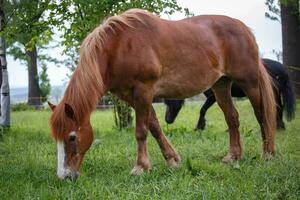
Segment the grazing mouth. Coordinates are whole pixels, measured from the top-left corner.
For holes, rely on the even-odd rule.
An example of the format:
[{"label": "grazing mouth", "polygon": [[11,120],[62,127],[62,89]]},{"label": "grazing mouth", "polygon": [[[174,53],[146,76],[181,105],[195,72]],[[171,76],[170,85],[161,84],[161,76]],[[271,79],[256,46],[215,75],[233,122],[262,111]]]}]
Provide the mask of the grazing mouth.
[{"label": "grazing mouth", "polygon": [[67,168],[68,169],[64,169],[58,172],[57,175],[60,180],[68,180],[68,179],[72,181],[74,181],[79,177],[80,173],[78,172],[72,171],[71,169]]}]

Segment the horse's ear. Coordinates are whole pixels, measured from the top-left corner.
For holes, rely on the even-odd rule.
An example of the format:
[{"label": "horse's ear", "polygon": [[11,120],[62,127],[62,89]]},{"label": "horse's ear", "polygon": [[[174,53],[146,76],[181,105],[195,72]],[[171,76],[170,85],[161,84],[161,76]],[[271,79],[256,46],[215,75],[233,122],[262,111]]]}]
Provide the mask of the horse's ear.
[{"label": "horse's ear", "polygon": [[75,114],[73,108],[71,107],[72,106],[66,103],[65,104],[65,113],[67,116],[68,117],[73,120],[75,120]]},{"label": "horse's ear", "polygon": [[56,107],[57,106],[53,104],[48,101],[49,102],[47,102],[51,110],[54,111],[54,110]]}]

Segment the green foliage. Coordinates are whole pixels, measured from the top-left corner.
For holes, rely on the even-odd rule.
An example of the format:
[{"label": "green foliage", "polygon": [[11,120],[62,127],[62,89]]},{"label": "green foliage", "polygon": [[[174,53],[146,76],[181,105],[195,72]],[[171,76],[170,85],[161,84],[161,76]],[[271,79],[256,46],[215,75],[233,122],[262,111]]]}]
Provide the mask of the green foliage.
[{"label": "green foliage", "polygon": [[[6,40],[8,48],[7,54],[11,55],[16,59],[20,60],[22,64],[29,65],[27,62],[28,58],[27,54],[33,50],[33,48],[38,47],[39,50],[45,47],[50,48],[48,45],[52,40],[53,32],[53,28],[56,24],[51,17],[53,13],[56,8],[51,0],[22,0],[14,1],[4,0],[4,9],[6,16],[6,25],[4,31],[0,33],[0,36],[4,36]],[[62,62],[54,58],[52,58],[47,55],[41,54],[41,52],[38,52],[38,58],[40,62],[46,61],[55,63],[56,64],[61,64]]]},{"label": "green foliage", "polygon": [[[295,13],[297,13],[299,14],[300,7],[299,6],[299,0],[265,0],[265,5],[267,5],[268,9],[269,12],[266,12],[264,16],[272,20],[279,21],[280,23],[281,19],[280,21],[281,16],[280,11],[280,4],[282,4],[286,6],[290,6],[294,8],[295,9]],[[299,16],[299,21],[300,19],[300,14]]]},{"label": "green foliage", "polygon": [[132,110],[127,103],[121,100],[117,97],[111,94],[110,93],[110,98],[113,104],[114,108],[114,113],[115,125],[121,130],[125,128],[129,128],[132,127]]},{"label": "green foliage", "polygon": [[[16,54],[12,54],[15,58],[20,59],[24,58],[26,52],[32,51],[35,46],[42,46],[49,43],[51,39],[53,33],[50,25],[46,16],[46,13],[49,9],[50,0],[21,0],[19,1],[5,1],[5,5],[6,21],[7,23],[3,34],[7,42],[9,47],[19,48],[18,53]],[[21,57],[20,55],[22,51],[23,55]],[[13,44],[20,44],[16,46]],[[13,53],[17,50],[10,52]]]},{"label": "green foliage", "polygon": [[48,99],[48,97],[51,91],[51,88],[50,81],[47,74],[47,67],[45,63],[41,63],[41,70],[42,70],[39,75],[39,83],[40,89],[42,100],[42,102],[46,102]]},{"label": "green foliage", "polygon": [[[241,137],[243,149],[243,159],[236,165],[225,165],[220,162],[221,158],[227,153],[229,142],[223,115],[216,104],[207,112],[207,129],[201,133],[193,131],[199,115],[199,103],[186,103],[173,125],[166,125],[164,118],[165,106],[156,104],[155,109],[163,130],[168,133],[168,138],[176,149],[182,159],[182,167],[178,170],[172,170],[168,168],[156,142],[149,133],[148,140],[148,148],[153,170],[138,177],[128,175],[136,160],[136,143],[133,128],[122,132],[114,128],[114,116],[112,110],[107,110],[95,112],[92,117],[92,123],[95,135],[95,140],[84,161],[81,171],[81,176],[77,182],[61,182],[56,176],[57,159],[55,142],[51,137],[48,121],[51,111],[38,111],[12,112],[12,118],[13,124],[8,133],[3,136],[0,146],[0,193],[1,199],[154,199],[289,199],[299,199],[300,193],[299,185],[300,175],[300,145],[300,110],[298,109],[295,120],[287,124],[287,130],[278,132],[276,136],[276,158],[272,161],[265,161],[261,159],[262,145],[260,131],[248,100],[236,102],[240,115]],[[296,106],[300,107],[300,101]]]},{"label": "green foliage", "polygon": [[23,111],[30,110],[33,108],[27,105],[29,104],[25,103],[16,103],[18,104],[13,104],[11,105],[11,109],[13,112],[18,111]]},{"label": "green foliage", "polygon": [[266,0],[265,3],[267,5],[269,12],[265,12],[265,17],[271,19],[271,20],[280,21],[280,2],[277,0],[276,0],[277,4],[276,2],[275,4],[275,0]]}]

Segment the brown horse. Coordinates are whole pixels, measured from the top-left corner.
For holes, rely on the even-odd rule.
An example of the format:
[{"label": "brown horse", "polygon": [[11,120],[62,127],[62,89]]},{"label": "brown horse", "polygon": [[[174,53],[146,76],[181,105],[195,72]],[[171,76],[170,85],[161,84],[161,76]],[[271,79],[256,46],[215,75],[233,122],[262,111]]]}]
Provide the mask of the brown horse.
[{"label": "brown horse", "polygon": [[100,98],[109,90],[122,99],[126,101],[136,110],[136,127],[135,134],[137,142],[137,162],[131,173],[134,175],[138,175],[150,169],[150,164],[146,141],[149,129],[156,140],[168,164],[172,167],[178,167],[180,163],[180,158],[163,133],[151,104],[154,97],[173,98],[186,98],[202,92],[212,87],[219,105],[223,111],[229,128],[230,136],[230,144],[229,153],[223,158],[223,162],[230,162],[241,158],[242,151],[240,143],[240,139],[238,114],[232,102],[230,92],[232,81],[236,83],[245,91],[251,102],[261,128],[263,143],[264,156],[268,159],[274,155],[275,115],[275,106],[271,82],[267,73],[260,60],[257,46],[254,37],[246,26],[238,20],[223,16],[197,16],[178,21],[170,21],[161,19],[157,16],[139,9],[132,9],[120,15],[111,17],[86,37],[81,46],[79,63],[70,81],[64,97],[57,107],[50,104],[53,111],[50,122],[53,136],[57,142],[58,158],[58,165],[57,174],[61,179],[70,178],[74,179],[78,177],[80,168],[84,155],[91,145],[93,138],[90,116]]}]

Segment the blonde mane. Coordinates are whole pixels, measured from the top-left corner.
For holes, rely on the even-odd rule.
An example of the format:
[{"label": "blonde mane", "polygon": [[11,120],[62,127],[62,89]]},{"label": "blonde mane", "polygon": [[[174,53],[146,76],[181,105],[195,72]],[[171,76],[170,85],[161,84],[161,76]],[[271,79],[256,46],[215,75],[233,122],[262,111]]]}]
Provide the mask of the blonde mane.
[{"label": "blonde mane", "polygon": [[134,28],[133,22],[140,21],[138,22],[144,23],[144,22],[141,16],[150,14],[145,11],[137,9],[131,9],[119,15],[113,16],[107,19],[99,26],[89,33],[82,43],[80,50],[80,61],[73,75],[65,92],[63,99],[54,111],[51,117],[50,124],[54,134],[54,138],[63,138],[62,134],[66,134],[69,128],[72,124],[71,120],[67,118],[66,114],[64,112],[64,107],[65,103],[71,105],[74,111],[76,120],[79,124],[83,123],[86,118],[86,115],[94,110],[98,102],[105,91],[102,77],[100,70],[101,53],[110,32],[114,34],[123,30],[123,27],[129,27]]},{"label": "blonde mane", "polygon": [[128,27],[134,28],[134,26],[131,22],[138,21],[144,24],[145,24],[145,22],[141,17],[141,15],[147,15],[151,14],[143,10],[137,9],[131,9],[119,15],[112,16],[103,21],[103,23],[94,29],[84,40],[81,46],[81,52],[85,49],[90,45],[97,45],[98,49],[102,49],[105,44],[105,40],[106,40],[108,35],[108,31],[111,30],[115,35],[117,31],[122,31],[124,25]]}]

